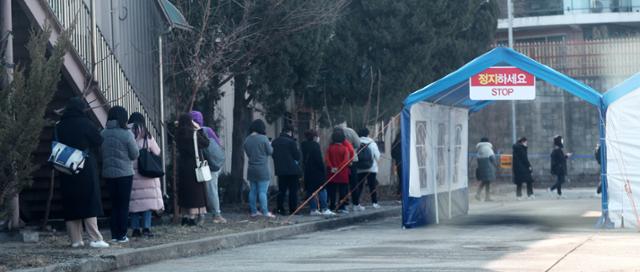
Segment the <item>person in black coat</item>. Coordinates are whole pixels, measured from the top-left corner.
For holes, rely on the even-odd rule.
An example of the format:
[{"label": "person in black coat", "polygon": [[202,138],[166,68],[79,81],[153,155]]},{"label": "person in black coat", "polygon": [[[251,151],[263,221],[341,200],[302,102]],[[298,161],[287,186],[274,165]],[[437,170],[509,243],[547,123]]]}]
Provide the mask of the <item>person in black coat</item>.
[{"label": "person in black coat", "polygon": [[557,180],[555,184],[548,190],[551,191],[557,190],[558,197],[561,197],[562,195],[561,187],[565,180],[567,172],[567,159],[572,154],[565,154],[563,150],[563,140],[562,136],[557,136],[553,138],[554,148],[551,154],[551,174],[556,176]]},{"label": "person in black coat", "polygon": [[530,163],[528,159],[527,149],[528,149],[527,143],[528,143],[526,138],[522,137],[512,146],[513,154],[512,160],[513,182],[517,185],[516,192],[516,196],[519,201],[522,197],[522,184],[526,182],[527,190],[527,195],[530,199],[534,197],[533,192],[533,187],[532,168]]},{"label": "person in black coat", "polygon": [[[326,170],[322,153],[317,132],[313,130],[309,130],[305,132],[305,141],[301,143],[302,159],[302,163],[304,171],[304,180],[308,198],[314,197],[310,201],[310,215],[335,215],[328,207],[327,200],[327,191],[323,186],[326,180]],[[318,210],[318,201],[320,205],[320,210]],[[314,196],[313,193],[317,191],[319,192]]]},{"label": "person in black coat", "polygon": [[[208,147],[209,143],[209,139],[198,124],[193,122],[190,114],[182,114],[178,120],[177,139],[177,147],[179,155],[178,164],[178,200],[182,215],[182,225],[193,226],[197,224],[198,217],[202,217],[206,212],[206,190],[204,182],[198,182],[195,171],[196,167],[196,156],[200,156],[200,154],[196,154],[193,136],[196,131],[197,147],[199,153]],[[201,156],[199,160],[205,160]]]},{"label": "person in black coat", "polygon": [[[596,146],[595,150],[594,155],[599,167],[598,168],[598,172],[601,173],[601,153],[602,149],[599,143]],[[598,181],[596,193],[599,194],[601,194],[602,190],[602,186],[601,177],[602,176],[598,175]]]},{"label": "person in black coat", "polygon": [[85,245],[82,239],[83,225],[84,224],[91,239],[90,246],[95,247],[108,247],[98,229],[97,222],[97,217],[103,215],[103,210],[101,199],[100,183],[97,166],[97,159],[98,150],[102,143],[103,139],[97,126],[86,116],[89,109],[87,104],[82,98],[74,97],[68,102],[61,120],[55,127],[57,141],[68,146],[85,151],[87,155],[83,169],[78,174],[72,175],[60,173],[60,186],[62,197],[63,215],[69,235],[72,241],[72,247],[79,247]]},{"label": "person in black coat", "polygon": [[401,196],[402,194],[402,153],[401,134],[399,131],[392,145],[391,152],[391,156],[393,160],[396,167],[396,171],[398,176],[398,183],[397,194]]},{"label": "person in black coat", "polygon": [[273,152],[272,156],[274,163],[275,176],[278,176],[278,186],[279,190],[277,198],[277,213],[285,215],[287,214],[284,209],[284,202],[285,196],[288,191],[288,201],[289,213],[294,212],[297,207],[298,203],[299,180],[301,172],[300,167],[300,161],[301,157],[296,140],[292,136],[293,133],[292,128],[287,126],[283,128],[281,135],[272,142]]}]

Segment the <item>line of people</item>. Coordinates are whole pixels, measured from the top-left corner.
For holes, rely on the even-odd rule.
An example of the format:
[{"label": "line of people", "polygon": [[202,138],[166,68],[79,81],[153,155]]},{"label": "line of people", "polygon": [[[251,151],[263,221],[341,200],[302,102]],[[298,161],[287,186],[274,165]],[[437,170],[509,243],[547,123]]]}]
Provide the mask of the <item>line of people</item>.
[{"label": "line of people", "polygon": [[[523,186],[526,186],[527,199],[535,199],[533,187],[534,180],[532,175],[533,169],[528,157],[528,141],[526,137],[521,137],[512,147],[512,164],[513,182],[516,186],[516,196],[517,200],[523,200]],[[490,190],[490,183],[496,180],[496,175],[497,162],[492,145],[486,137],[483,137],[476,146],[477,158],[476,178],[480,184],[475,196],[478,201],[482,200],[482,191],[485,190],[485,201],[491,201]],[[558,135],[553,138],[553,148],[550,156],[551,162],[550,169],[552,175],[556,176],[556,182],[546,190],[550,192],[556,191],[559,198],[563,197],[562,194],[562,186],[565,182],[565,178],[567,174],[567,161],[573,154],[564,152],[564,141],[563,137]],[[599,148],[596,148],[596,157],[599,161]]]},{"label": "line of people", "polygon": [[[61,119],[55,126],[56,141],[85,153],[84,167],[77,173],[61,173],[61,188],[64,217],[72,247],[84,247],[83,228],[90,237],[89,246],[97,248],[109,247],[98,229],[97,217],[103,216],[100,186],[100,176],[106,181],[111,206],[110,227],[111,243],[127,243],[130,237],[154,237],[151,227],[153,213],[165,210],[158,176],[149,176],[142,172],[138,160],[143,152],[160,156],[160,147],[147,128],[144,116],[136,111],[129,116],[126,108],[115,106],[109,109],[105,128],[101,132],[87,114],[89,110],[88,104],[81,98],[71,98]],[[300,178],[303,177],[311,215],[331,216],[340,213],[347,213],[347,198],[351,199],[352,211],[361,211],[365,209],[359,201],[366,182],[369,189],[373,208],[380,208],[376,193],[379,152],[376,142],[369,137],[369,132],[365,127],[357,133],[343,124],[333,129],[331,143],[323,155],[319,142],[318,133],[313,130],[305,131],[305,141],[298,144],[290,127],[285,127],[277,138],[271,142],[266,135],[266,126],[263,120],[253,120],[244,143],[244,150],[248,158],[247,179],[250,185],[249,200],[250,217],[276,218],[269,210],[267,195],[271,177],[269,157],[274,161],[275,174],[278,178],[277,213],[284,215],[295,213],[300,208],[298,198]],[[213,223],[227,223],[221,213],[218,191],[218,179],[224,159],[224,151],[220,139],[211,128],[204,126],[202,113],[195,111],[179,116],[175,137],[177,152],[178,201],[183,226],[195,226],[204,220],[210,213]],[[199,169],[210,171],[210,175],[202,175]],[[288,212],[284,204],[288,194]],[[98,172],[98,155],[102,161]]]},{"label": "line of people", "polygon": [[[270,218],[276,217],[269,211],[267,193],[270,183],[271,172],[268,162],[269,156],[273,158],[275,174],[278,179],[278,189],[276,213],[283,215],[293,214],[299,210],[298,195],[301,175],[303,177],[305,191],[309,200],[310,215],[321,215],[330,216],[339,213],[348,213],[346,200],[350,196],[353,211],[361,211],[365,209],[360,203],[360,197],[366,181],[372,200],[372,207],[379,208],[376,189],[377,183],[376,176],[380,154],[376,143],[369,137],[369,130],[363,127],[358,134],[344,123],[334,129],[331,136],[331,142],[323,156],[319,142],[319,137],[317,131],[311,130],[304,132],[305,140],[299,144],[293,136],[292,127],[285,127],[277,138],[271,141],[266,137],[266,127],[264,121],[257,119],[250,126],[250,134],[245,140],[244,149],[248,158],[247,179],[250,183],[249,204],[251,217],[264,216]],[[286,199],[288,203],[288,210],[284,208]],[[260,206],[258,211],[258,201]]]},{"label": "line of people", "polygon": [[[103,215],[100,186],[100,175],[107,184],[111,207],[110,228],[112,243],[128,243],[128,231],[131,227],[131,237],[154,237],[151,226],[153,212],[163,212],[164,206],[159,177],[146,175],[140,172],[138,160],[141,150],[159,157],[161,151],[158,144],[147,128],[144,116],[136,111],[129,116],[125,108],[118,106],[109,109],[105,128],[101,132],[87,114],[89,110],[88,104],[80,97],[71,98],[60,121],[55,126],[55,141],[84,152],[85,160],[81,171],[73,174],[61,172],[61,191],[64,217],[72,248],[84,246],[83,227],[90,237],[89,246],[96,248],[109,247],[98,229],[97,218]],[[183,225],[193,226],[207,211],[207,205],[215,223],[226,223],[220,212],[217,183],[219,168],[212,167],[211,179],[205,182],[198,182],[194,175],[196,153],[192,140],[196,135],[198,147],[211,163],[209,164],[220,166],[224,160],[224,153],[219,139],[213,130],[202,126],[202,115],[195,111],[180,117],[176,138],[180,159],[178,160],[179,194],[180,205],[183,216]],[[98,155],[101,159],[101,172],[98,171]]]}]

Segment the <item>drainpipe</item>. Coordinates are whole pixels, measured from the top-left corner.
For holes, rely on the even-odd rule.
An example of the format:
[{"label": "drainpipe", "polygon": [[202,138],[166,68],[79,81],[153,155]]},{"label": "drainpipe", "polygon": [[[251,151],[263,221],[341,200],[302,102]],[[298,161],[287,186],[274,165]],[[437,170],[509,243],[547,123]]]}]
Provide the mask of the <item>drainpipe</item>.
[{"label": "drainpipe", "polygon": [[[12,22],[12,7],[11,0],[0,0],[1,20],[0,39],[6,39],[5,41],[6,45],[0,44],[0,46],[5,46],[4,57],[1,63],[4,69],[0,72],[6,73],[7,77],[5,82],[0,82],[0,84],[5,84],[7,87],[13,79],[13,71],[14,67],[13,54],[13,45]],[[19,193],[9,201],[10,217],[7,225],[9,229],[16,229],[20,228],[20,219],[19,215],[20,211],[19,202]]]},{"label": "drainpipe", "polygon": [[[161,33],[158,37],[158,46],[159,70],[159,81],[160,103],[160,140],[162,165],[165,166],[166,164],[166,142],[165,131],[164,108],[164,93],[163,62],[163,40],[162,35],[165,33]],[[168,196],[166,187],[166,174],[162,178],[162,192],[164,196]]]},{"label": "drainpipe", "polygon": [[[13,42],[12,25],[11,0],[0,0],[1,19],[0,40],[6,39],[6,45],[4,54],[4,58],[2,61],[3,67],[6,71],[7,75],[7,81],[5,82],[7,85],[12,81],[13,77],[13,70],[14,66],[13,59]],[[5,45],[0,44],[1,47]]]},{"label": "drainpipe", "polygon": [[97,76],[97,61],[98,63],[97,54],[97,36],[96,13],[95,11],[96,7],[95,0],[90,0],[90,7],[91,41],[91,73],[94,77]]}]

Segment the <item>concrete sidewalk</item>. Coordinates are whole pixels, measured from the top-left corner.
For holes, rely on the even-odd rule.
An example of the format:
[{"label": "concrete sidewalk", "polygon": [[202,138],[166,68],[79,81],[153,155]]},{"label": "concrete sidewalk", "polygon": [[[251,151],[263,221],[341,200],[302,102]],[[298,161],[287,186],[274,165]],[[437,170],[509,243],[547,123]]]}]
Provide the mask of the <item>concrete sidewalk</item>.
[{"label": "concrete sidewalk", "polygon": [[14,270],[24,272],[34,272],[73,271],[77,272],[90,271],[107,271],[118,270],[129,267],[174,259],[195,256],[214,252],[218,250],[234,248],[246,245],[266,242],[322,230],[332,229],[389,217],[400,215],[400,206],[386,206],[380,209],[371,209],[361,212],[318,220],[311,221],[252,231],[204,238],[195,240],[183,241],[142,248],[129,248],[104,254],[99,257],[87,258],[70,262],[51,265],[39,268]]}]

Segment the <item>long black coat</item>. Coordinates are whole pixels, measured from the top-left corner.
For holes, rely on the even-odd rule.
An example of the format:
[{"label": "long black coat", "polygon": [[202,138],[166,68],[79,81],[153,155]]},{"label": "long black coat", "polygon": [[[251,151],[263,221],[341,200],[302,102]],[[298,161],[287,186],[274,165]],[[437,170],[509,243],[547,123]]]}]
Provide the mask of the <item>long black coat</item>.
[{"label": "long black coat", "polygon": [[303,158],[304,178],[305,183],[305,187],[308,192],[312,192],[318,189],[326,180],[326,170],[323,159],[320,144],[314,141],[305,141],[301,143],[301,149]]},{"label": "long black coat", "polygon": [[299,176],[301,172],[299,164],[300,162],[300,151],[295,140],[287,134],[282,134],[272,142],[273,152],[272,157],[274,161],[274,165],[275,175],[280,176],[295,175]]},{"label": "long black coat", "polygon": [[[197,182],[195,171],[196,166],[194,145],[192,132],[190,133],[181,133],[179,132],[177,136],[177,148],[179,153],[178,166],[178,196],[179,206],[183,208],[200,208],[206,206],[206,190],[205,183]],[[199,130],[197,134],[198,150],[203,150],[207,148],[209,144],[209,140],[202,130]],[[205,160],[201,156],[200,160]]]},{"label": "long black coat", "polygon": [[527,147],[519,143],[513,144],[513,158],[512,165],[513,177],[513,181],[515,184],[519,184],[527,182],[532,182],[533,180],[531,173],[531,165],[528,159]]},{"label": "long black coat", "polygon": [[68,146],[85,151],[89,154],[82,171],[75,175],[68,175],[61,172],[61,187],[63,211],[63,217],[67,221],[102,216],[103,212],[101,201],[100,183],[97,166],[97,158],[98,150],[102,143],[103,139],[97,127],[88,117],[83,111],[86,107],[84,102],[74,97],[67,107],[61,120],[57,125],[57,131],[58,141]]},{"label": "long black coat", "polygon": [[562,147],[555,146],[551,154],[551,174],[559,176],[563,176],[567,174],[567,157],[563,151]]}]

